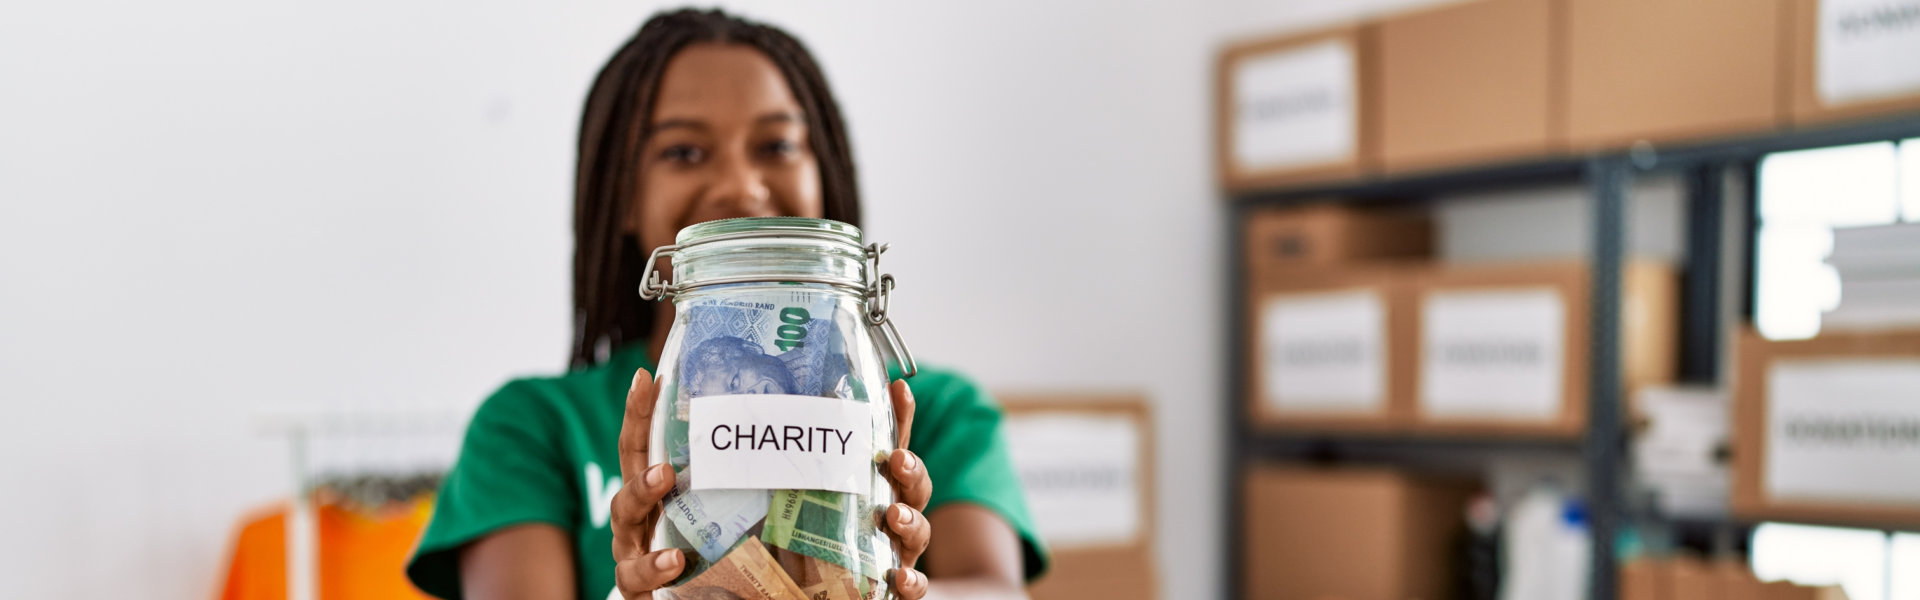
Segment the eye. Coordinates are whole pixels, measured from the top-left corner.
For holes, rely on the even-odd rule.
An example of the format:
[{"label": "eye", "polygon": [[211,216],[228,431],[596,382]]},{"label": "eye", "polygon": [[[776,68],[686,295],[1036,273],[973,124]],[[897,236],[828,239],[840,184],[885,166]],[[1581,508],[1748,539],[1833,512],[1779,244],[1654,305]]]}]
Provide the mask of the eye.
[{"label": "eye", "polygon": [[676,163],[693,164],[703,161],[705,157],[705,151],[695,146],[684,144],[677,144],[665,148],[660,151],[659,157],[663,160]]},{"label": "eye", "polygon": [[794,154],[799,150],[797,143],[792,140],[786,139],[779,139],[767,142],[761,145],[760,150],[762,155],[775,158],[784,157]]}]

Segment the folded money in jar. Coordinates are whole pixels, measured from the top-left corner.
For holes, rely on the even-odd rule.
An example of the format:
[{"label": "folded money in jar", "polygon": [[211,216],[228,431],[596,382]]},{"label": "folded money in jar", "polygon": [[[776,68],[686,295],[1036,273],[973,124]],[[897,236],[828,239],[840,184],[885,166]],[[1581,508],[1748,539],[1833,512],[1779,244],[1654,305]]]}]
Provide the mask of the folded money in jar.
[{"label": "folded money in jar", "polygon": [[889,596],[884,574],[900,565],[879,523],[879,508],[893,504],[892,490],[877,469],[898,440],[889,392],[890,366],[904,377],[915,373],[914,361],[886,313],[894,279],[877,271],[884,245],[863,245],[858,228],[829,220],[781,217],[733,219],[701,223],[680,231],[675,244],[657,249],[648,266],[669,258],[672,278],[650,271],[640,292],[645,298],[673,300],[674,320],[658,367],[660,382],[648,457],[677,468],[676,484],[663,502],[653,547],[683,549],[689,560],[680,578],[656,594],[664,598],[788,598],[866,600]]}]

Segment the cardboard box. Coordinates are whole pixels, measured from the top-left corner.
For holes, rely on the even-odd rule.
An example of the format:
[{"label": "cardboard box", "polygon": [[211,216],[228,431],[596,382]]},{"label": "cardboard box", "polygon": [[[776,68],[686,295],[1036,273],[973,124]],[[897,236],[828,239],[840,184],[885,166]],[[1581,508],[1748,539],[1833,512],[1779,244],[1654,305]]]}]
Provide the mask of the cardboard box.
[{"label": "cardboard box", "polygon": [[1402,428],[1410,414],[1412,386],[1408,374],[1413,358],[1414,311],[1411,279],[1423,269],[1419,265],[1380,263],[1345,267],[1278,269],[1257,280],[1249,298],[1248,411],[1256,425],[1284,429],[1332,429],[1383,432]]},{"label": "cardboard box", "polygon": [[1128,394],[1045,394],[1015,393],[998,395],[1007,409],[1004,423],[1012,459],[1021,476],[1030,507],[1054,561],[1048,574],[1027,589],[1034,600],[1150,600],[1157,597],[1158,584],[1153,539],[1153,431],[1151,411],[1145,397]]},{"label": "cardboard box", "polygon": [[1249,213],[1246,224],[1245,251],[1250,280],[1259,281],[1273,276],[1277,270],[1305,266],[1329,266],[1365,260],[1392,258],[1421,258],[1431,256],[1434,244],[1433,222],[1425,213],[1403,209],[1361,208],[1336,203],[1319,203],[1295,207],[1259,209]]},{"label": "cardboard box", "polygon": [[1784,21],[1782,0],[1566,0],[1568,141],[1574,151],[1625,147],[1639,140],[1663,142],[1768,132],[1784,126],[1787,112],[1782,94],[1784,54],[1781,31]]},{"label": "cardboard box", "polygon": [[1620,600],[1669,600],[1667,594],[1670,587],[1670,571],[1666,569],[1664,561],[1657,561],[1643,557],[1625,562],[1620,565],[1617,583]]},{"label": "cardboard box", "polygon": [[1840,586],[1802,586],[1784,581],[1764,583],[1761,588],[1764,594],[1761,598],[1765,600],[1848,600],[1848,596]]},{"label": "cardboard box", "polygon": [[[1787,0],[1788,32],[1787,42],[1788,68],[1786,77],[1792,120],[1796,126],[1898,113],[1920,113],[1920,63],[1912,59],[1920,49],[1920,29],[1861,17],[1872,12],[1920,7],[1915,2],[1829,2],[1827,19],[1823,21],[1821,0]],[[1823,67],[1822,45],[1831,48]]]},{"label": "cardboard box", "polygon": [[1920,470],[1920,401],[1915,401],[1920,379],[1920,332],[1830,334],[1799,341],[1768,341],[1751,329],[1742,333],[1738,348],[1733,417],[1733,513],[1742,518],[1859,525],[1884,528],[1920,526],[1920,484],[1910,475]]},{"label": "cardboard box", "polygon": [[1620,600],[1845,600],[1846,594],[1838,586],[1806,587],[1787,582],[1761,583],[1743,562],[1732,560],[1707,561],[1691,556],[1652,559],[1643,557],[1621,564],[1619,574]]},{"label": "cardboard box", "polygon": [[1216,156],[1221,184],[1227,191],[1239,192],[1302,183],[1354,178],[1376,169],[1378,156],[1377,111],[1375,105],[1377,72],[1374,28],[1363,25],[1336,28],[1276,39],[1253,41],[1230,46],[1220,55],[1216,77]]},{"label": "cardboard box", "polygon": [[1156,572],[1153,568],[1153,554],[1150,548],[1081,548],[1053,552],[1050,572],[1027,588],[1028,597],[1034,600],[1151,600],[1158,597]]},{"label": "cardboard box", "polygon": [[[1584,432],[1588,391],[1591,271],[1583,261],[1524,264],[1441,266],[1422,279],[1416,298],[1415,360],[1408,376],[1415,380],[1415,430],[1440,433],[1578,437]],[[1640,385],[1671,381],[1675,369],[1677,276],[1669,266],[1651,261],[1628,261],[1623,269],[1620,339],[1624,400]]]},{"label": "cardboard box", "polygon": [[1694,557],[1678,557],[1670,561],[1671,576],[1668,580],[1670,587],[1665,597],[1677,600],[1736,600],[1726,594],[1725,577],[1714,565]]},{"label": "cardboard box", "polygon": [[1369,469],[1322,469],[1270,466],[1253,468],[1246,473],[1243,523],[1245,544],[1240,555],[1246,597],[1267,600],[1396,600],[1444,598],[1450,596],[1450,562],[1457,553],[1454,544],[1464,527],[1463,507],[1472,490],[1468,485],[1414,479],[1392,471]]},{"label": "cardboard box", "polygon": [[1482,0],[1391,17],[1379,24],[1381,152],[1382,168],[1390,174],[1472,163],[1500,162],[1564,151],[1564,78],[1558,76],[1565,37],[1557,34],[1556,12],[1562,0]]}]

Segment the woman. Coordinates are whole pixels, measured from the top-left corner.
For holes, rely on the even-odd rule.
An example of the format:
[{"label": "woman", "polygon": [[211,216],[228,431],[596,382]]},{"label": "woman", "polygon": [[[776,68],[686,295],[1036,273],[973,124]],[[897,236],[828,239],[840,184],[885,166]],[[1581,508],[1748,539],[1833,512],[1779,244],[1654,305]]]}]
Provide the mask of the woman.
[{"label": "woman", "polygon": [[[513,380],[488,399],[476,414],[407,574],[421,589],[443,598],[644,598],[682,572],[687,560],[676,550],[648,549],[655,509],[674,478],[669,465],[648,466],[646,437],[654,399],[651,357],[659,356],[673,317],[671,304],[642,301],[637,294],[649,249],[668,244],[685,225],[721,218],[777,215],[819,217],[859,224],[858,192],[843,121],[819,68],[797,40],[777,29],[714,12],[680,11],[655,16],[607,63],[593,85],[582,117],[576,185],[574,286],[575,336],[570,371],[562,376]],[[903,567],[888,574],[902,598],[1024,598],[1023,585],[1047,565],[1008,459],[996,405],[964,377],[923,366],[911,383],[896,381],[891,389],[905,452],[895,452],[887,468],[900,503],[885,510],[883,527],[900,547]]]}]

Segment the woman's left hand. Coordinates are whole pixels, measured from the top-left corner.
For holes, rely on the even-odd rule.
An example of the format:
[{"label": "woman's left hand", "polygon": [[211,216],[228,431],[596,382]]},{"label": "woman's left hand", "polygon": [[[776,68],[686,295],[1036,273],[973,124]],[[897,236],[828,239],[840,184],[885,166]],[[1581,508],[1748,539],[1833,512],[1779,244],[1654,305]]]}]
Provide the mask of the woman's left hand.
[{"label": "woman's left hand", "polygon": [[883,473],[892,485],[896,503],[883,512],[881,527],[893,539],[902,565],[889,574],[897,597],[906,600],[918,600],[925,597],[929,588],[927,576],[913,568],[928,546],[933,531],[923,512],[931,497],[932,484],[924,462],[908,450],[915,403],[912,393],[904,380],[892,381],[889,389],[896,421],[898,441],[897,450],[891,453]]}]

